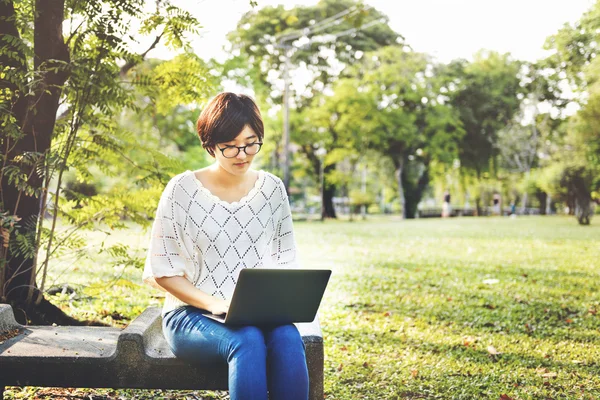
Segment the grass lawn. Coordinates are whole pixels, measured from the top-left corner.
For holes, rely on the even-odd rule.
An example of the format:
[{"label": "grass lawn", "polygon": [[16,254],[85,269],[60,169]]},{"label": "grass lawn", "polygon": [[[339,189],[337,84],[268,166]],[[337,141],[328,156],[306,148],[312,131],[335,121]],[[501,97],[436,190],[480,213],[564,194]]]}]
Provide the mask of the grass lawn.
[{"label": "grass lawn", "polygon": [[[297,239],[305,267],[333,269],[333,275],[320,311],[325,343],[325,390],[327,399],[600,399],[600,220],[587,227],[578,226],[573,217],[553,217],[428,219],[401,221],[392,218],[372,217],[365,222],[296,222]],[[50,282],[67,283],[78,288],[77,297],[71,298],[66,294],[52,297],[68,312],[80,318],[99,319],[117,326],[124,326],[147,306],[161,304],[157,291],[139,285],[141,272],[133,268],[113,267],[82,259],[76,261],[66,256],[53,265]],[[91,257],[102,258],[94,254],[101,241],[123,242],[144,248],[148,233],[133,229],[108,236],[95,232],[89,238]],[[100,398],[184,398],[185,392],[83,390],[75,398],[91,394]],[[12,388],[6,398],[42,398],[48,389]],[[225,393],[194,392],[197,398],[227,398]]]}]

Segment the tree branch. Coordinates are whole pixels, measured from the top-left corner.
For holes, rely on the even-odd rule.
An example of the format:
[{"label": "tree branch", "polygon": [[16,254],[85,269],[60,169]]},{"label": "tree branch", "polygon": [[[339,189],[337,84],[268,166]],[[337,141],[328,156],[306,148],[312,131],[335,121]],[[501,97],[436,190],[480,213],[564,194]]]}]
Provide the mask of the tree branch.
[{"label": "tree branch", "polygon": [[128,72],[134,67],[142,61],[143,61],[148,53],[157,46],[161,39],[164,34],[164,30],[161,34],[156,37],[154,41],[148,49],[137,57],[131,59],[121,68],[120,73],[121,78],[125,77]]},{"label": "tree branch", "polygon": [[[128,61],[126,64],[121,67],[119,74],[120,78],[124,78],[130,70],[144,60],[147,54],[158,45],[164,33],[164,32],[156,37],[154,41],[148,49],[142,53]],[[57,117],[57,121],[60,121],[67,117],[71,111],[71,107],[69,107]]]}]

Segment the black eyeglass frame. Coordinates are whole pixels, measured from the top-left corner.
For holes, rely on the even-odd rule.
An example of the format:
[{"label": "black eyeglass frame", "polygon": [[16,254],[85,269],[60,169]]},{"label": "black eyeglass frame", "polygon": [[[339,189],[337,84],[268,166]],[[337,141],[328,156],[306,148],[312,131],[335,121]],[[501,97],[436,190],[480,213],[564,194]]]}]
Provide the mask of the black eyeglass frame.
[{"label": "black eyeglass frame", "polygon": [[[223,148],[221,148],[217,145],[216,147],[220,150],[224,158],[234,158],[238,156],[241,150],[243,150],[246,155],[256,155],[261,150],[263,143],[264,142],[253,142],[255,143],[251,143],[244,146],[227,146]],[[255,146],[253,145],[257,145],[259,146],[257,151],[253,154],[249,154],[245,151],[248,146]],[[237,149],[237,153],[235,155],[231,156],[225,156],[224,151],[231,148],[235,148]]]}]

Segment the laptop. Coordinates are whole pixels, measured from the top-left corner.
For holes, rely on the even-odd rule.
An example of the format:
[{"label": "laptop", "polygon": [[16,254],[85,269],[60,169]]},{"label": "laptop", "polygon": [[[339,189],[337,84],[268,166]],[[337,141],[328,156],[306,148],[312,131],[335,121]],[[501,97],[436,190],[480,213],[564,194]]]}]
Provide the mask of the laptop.
[{"label": "laptop", "polygon": [[228,313],[224,315],[216,315],[208,312],[204,315],[216,321],[229,325],[279,325],[298,322],[312,322],[315,318],[332,270],[302,269],[245,269],[241,270],[232,297]]}]

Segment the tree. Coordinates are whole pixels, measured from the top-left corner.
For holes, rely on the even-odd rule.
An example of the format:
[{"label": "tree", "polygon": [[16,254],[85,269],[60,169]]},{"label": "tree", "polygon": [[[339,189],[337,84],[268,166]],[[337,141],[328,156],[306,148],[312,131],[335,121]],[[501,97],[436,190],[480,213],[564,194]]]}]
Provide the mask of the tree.
[{"label": "tree", "polygon": [[[502,55],[495,52],[487,52],[481,51],[475,55],[473,62],[468,63],[462,59],[449,64],[449,78],[445,88],[451,98],[450,102],[459,114],[465,133],[459,146],[459,156],[462,169],[473,174],[476,180],[480,182],[482,178],[495,175],[497,169],[495,164],[498,154],[497,140],[498,132],[512,121],[513,117],[520,107],[519,95],[523,90],[520,86],[520,74],[521,63],[513,60],[506,54]],[[481,200],[479,194],[475,198],[478,214],[481,215]]]},{"label": "tree", "polygon": [[535,178],[531,176],[532,169],[539,166],[539,153],[550,149],[544,142],[549,143],[550,137],[554,132],[548,132],[548,128],[552,127],[550,113],[540,113],[540,104],[551,105],[556,109],[564,106],[559,97],[560,90],[557,86],[556,81],[546,76],[544,62],[538,63],[523,63],[522,70],[521,84],[523,91],[519,94],[523,97],[519,111],[514,114],[513,120],[498,132],[498,138],[495,145],[498,150],[500,159],[500,167],[511,172],[516,172],[523,175],[522,214],[526,210],[529,193],[534,194],[540,202],[540,213],[545,215],[547,194],[541,190]]},{"label": "tree", "polygon": [[[337,164],[347,159],[351,165],[351,169],[355,167],[361,155],[367,149],[368,135],[363,129],[369,113],[371,104],[367,103],[365,97],[356,92],[356,81],[349,79],[340,79],[335,85],[334,93],[330,96],[322,95],[314,98],[310,105],[304,108],[295,120],[293,125],[297,135],[296,142],[311,164],[316,178],[322,173],[324,182],[322,204],[322,218],[336,218],[332,200],[337,186],[342,185],[347,185],[352,176],[346,176],[335,169]],[[319,151],[324,151],[325,157],[319,157]]]},{"label": "tree", "polygon": [[[3,48],[0,54],[0,89],[0,121],[6,134],[2,136],[0,216],[1,220],[0,301],[11,303],[19,322],[47,323],[43,315],[57,311],[43,298],[43,289],[49,258],[57,246],[72,239],[73,231],[58,239],[54,234],[58,214],[73,222],[72,208],[67,202],[61,210],[60,205],[63,172],[74,166],[81,176],[91,177],[85,160],[102,159],[100,166],[105,167],[108,156],[118,154],[125,158],[124,149],[131,149],[132,138],[116,138],[115,117],[123,108],[134,107],[132,86],[137,83],[126,81],[129,74],[161,40],[173,48],[184,48],[186,33],[196,32],[199,23],[190,14],[166,2],[157,2],[155,10],[145,11],[143,0],[87,2],[67,2],[63,0],[23,1],[1,0],[0,5],[0,38]],[[142,21],[141,34],[155,35],[155,39],[145,52],[136,54],[129,50],[130,20],[140,17]],[[93,207],[86,209],[87,215],[78,214],[77,221],[87,226],[102,217],[113,223],[119,218],[116,208],[98,213],[102,206],[99,198]],[[146,180],[164,178],[168,168],[152,165],[145,167]],[[54,212],[51,230],[43,226],[45,211]],[[130,202],[133,212],[129,215],[140,220],[145,213]],[[74,323],[69,317],[56,315],[53,322]],[[46,258],[41,262],[37,258],[41,246],[45,247]],[[122,249],[114,248],[114,255],[126,257]],[[49,190],[51,182],[56,182],[57,188],[53,193]],[[46,209],[48,203],[53,205],[51,210]],[[153,156],[162,157],[156,151]]]},{"label": "tree", "polygon": [[596,2],[594,6],[573,25],[567,24],[555,34],[547,39],[546,48],[554,50],[553,54],[545,60],[546,66],[552,71],[554,76],[562,77],[579,95],[575,98],[568,98],[563,94],[563,101],[577,104],[579,109],[575,115],[569,117],[563,142],[552,159],[558,167],[552,168],[554,178],[548,181],[557,182],[563,186],[571,209],[576,209],[575,213],[580,224],[589,224],[593,211],[591,204],[594,199],[592,194],[597,192],[600,187],[600,127],[597,120],[600,113],[600,62],[597,56],[597,48],[600,37],[600,2]]},{"label": "tree", "polygon": [[[313,97],[329,89],[344,66],[353,64],[366,52],[388,45],[397,43],[402,37],[389,28],[386,17],[375,9],[364,6],[353,0],[321,0],[317,5],[305,7],[301,6],[286,10],[283,6],[267,7],[247,13],[239,22],[236,30],[228,35],[234,60],[228,61],[231,68],[228,76],[237,78],[253,88],[258,97],[264,98],[269,105],[277,109],[281,109],[283,90],[281,83],[288,58],[292,76],[300,66],[309,71],[310,77],[305,90],[293,86],[292,106],[294,113],[302,115],[302,109],[310,106]],[[299,144],[300,151],[314,168],[314,175],[319,176],[320,167],[319,158],[314,152],[316,147],[302,145],[304,140],[296,122],[301,120],[292,116],[292,141]],[[327,217],[335,218],[333,203],[335,184],[329,184],[323,195]],[[318,24],[319,28],[307,36],[303,32]],[[335,165],[328,165],[326,169],[326,176],[335,169]],[[296,37],[280,43],[284,35],[291,35]],[[330,131],[324,130],[321,134],[328,135]],[[355,29],[369,24],[368,28]],[[323,142],[329,142],[332,138],[326,138]],[[284,47],[292,45],[291,50]]]},{"label": "tree", "polygon": [[456,144],[463,133],[458,117],[449,105],[440,90],[441,86],[436,66],[423,54],[409,51],[397,46],[390,46],[371,53],[367,53],[360,64],[351,70],[350,75],[353,79],[351,86],[359,88],[359,96],[365,98],[369,106],[362,106],[365,115],[364,122],[357,120],[353,121],[369,138],[369,145],[385,157],[389,157],[394,166],[399,198],[402,208],[403,218],[414,218],[418,204],[429,182],[429,165],[434,160],[451,164],[457,153]]},{"label": "tree", "polygon": [[[509,124],[506,128],[499,131],[496,146],[498,147],[501,159],[501,164],[510,171],[517,172],[524,175],[524,180],[528,181],[533,167],[537,159],[537,153],[539,145],[539,138],[537,128],[533,122],[530,126],[522,125],[520,121]],[[522,198],[522,212],[524,213],[527,206],[528,196],[528,191],[524,190]]]},{"label": "tree", "polygon": [[[584,92],[590,77],[583,72],[596,57],[598,49],[598,40],[600,36],[600,2],[596,1],[589,11],[584,13],[580,19],[573,24],[566,23],[557,33],[548,37],[544,46],[548,50],[553,50],[552,54],[540,64],[555,73],[549,76],[555,81],[562,81],[571,85],[571,89]],[[564,94],[558,98],[569,101]],[[554,89],[560,85],[553,85]]]},{"label": "tree", "polygon": [[589,225],[593,213],[592,200],[600,201],[600,195],[593,199],[592,194],[600,191],[600,125],[598,117],[600,113],[600,86],[590,88],[590,99],[574,117],[574,125],[570,129],[563,155],[563,159],[568,160],[567,167],[564,171],[561,182],[575,198],[575,213],[579,223],[583,225]]}]

